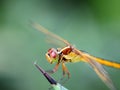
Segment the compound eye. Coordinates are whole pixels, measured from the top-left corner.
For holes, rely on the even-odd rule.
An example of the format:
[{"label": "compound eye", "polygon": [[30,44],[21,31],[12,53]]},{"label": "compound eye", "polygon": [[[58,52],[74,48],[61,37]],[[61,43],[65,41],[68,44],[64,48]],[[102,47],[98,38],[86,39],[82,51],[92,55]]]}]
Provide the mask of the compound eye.
[{"label": "compound eye", "polygon": [[55,58],[56,58],[57,54],[57,53],[53,51],[52,53],[51,51],[50,57]]},{"label": "compound eye", "polygon": [[52,48],[48,50],[48,55],[52,58],[56,58],[57,57],[57,53],[56,49]]}]

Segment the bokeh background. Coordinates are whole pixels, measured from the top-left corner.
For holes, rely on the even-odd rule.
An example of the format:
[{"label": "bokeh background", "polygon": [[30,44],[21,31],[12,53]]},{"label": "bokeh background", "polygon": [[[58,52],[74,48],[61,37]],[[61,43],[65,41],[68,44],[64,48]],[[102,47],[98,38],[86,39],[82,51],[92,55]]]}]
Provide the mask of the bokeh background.
[{"label": "bokeh background", "polygon": [[[61,36],[69,41],[78,48],[82,50],[86,51],[95,56],[101,57],[110,60],[120,62],[120,1],[118,0],[61,0],[0,0],[0,90],[47,90],[50,86],[46,79],[43,77],[33,64],[36,59],[40,66],[46,70],[51,69],[55,66],[50,64],[46,61],[45,55],[46,51],[51,47],[55,46],[47,43],[46,42],[45,37],[42,33],[37,31],[31,26],[30,21],[36,22],[42,25],[51,31]],[[109,90],[104,83],[100,80],[96,74],[89,65],[81,62],[82,63],[70,63],[66,65],[71,73],[71,79],[63,85],[70,90]],[[105,67],[118,90],[120,90],[120,70],[108,67]],[[62,76],[61,66],[56,74],[51,75],[58,81]]]}]

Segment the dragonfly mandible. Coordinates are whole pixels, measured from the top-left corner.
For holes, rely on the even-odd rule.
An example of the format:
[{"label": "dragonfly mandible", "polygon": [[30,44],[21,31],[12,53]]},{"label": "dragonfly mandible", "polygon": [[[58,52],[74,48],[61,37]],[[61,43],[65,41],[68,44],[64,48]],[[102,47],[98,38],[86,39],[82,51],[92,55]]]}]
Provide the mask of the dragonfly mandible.
[{"label": "dragonfly mandible", "polygon": [[82,61],[89,64],[101,79],[111,90],[116,90],[116,89],[113,84],[113,83],[108,74],[105,70],[102,65],[103,65],[116,68],[120,69],[120,63],[113,62],[100,58],[93,56],[76,48],[66,40],[59,36],[49,31],[40,25],[36,23],[32,23],[32,26],[39,31],[45,34],[46,35],[56,39],[64,43],[65,45],[65,47],[61,48],[56,48],[58,49],[52,48],[50,48],[46,54],[46,58],[48,61],[48,62],[52,64],[52,63],[56,63],[55,67],[51,71],[51,73],[53,73],[57,71],[60,64],[62,64],[63,75],[68,75],[68,77],[70,77],[70,73],[65,64],[67,62],[73,63],[76,62],[80,62]]}]

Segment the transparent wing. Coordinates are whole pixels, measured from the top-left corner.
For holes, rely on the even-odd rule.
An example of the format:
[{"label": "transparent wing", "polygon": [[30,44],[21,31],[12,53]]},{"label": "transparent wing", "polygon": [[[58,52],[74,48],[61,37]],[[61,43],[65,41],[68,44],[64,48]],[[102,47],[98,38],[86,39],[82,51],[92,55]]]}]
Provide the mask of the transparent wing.
[{"label": "transparent wing", "polygon": [[93,59],[87,56],[80,51],[75,48],[74,47],[75,52],[80,55],[84,58],[85,62],[88,62],[90,65],[94,70],[97,74],[108,87],[112,90],[116,90],[111,79],[110,78],[108,74],[105,70],[100,63],[97,62]]},{"label": "transparent wing", "polygon": [[[32,26],[39,31],[43,33],[47,36],[49,36],[48,41],[49,42],[50,42],[57,45],[62,46],[64,45],[60,45],[63,43],[68,46],[69,45],[71,44],[66,40],[65,40],[59,36],[49,31],[40,25],[36,23],[32,23]],[[51,38],[50,39],[50,37],[51,37]],[[61,42],[62,42],[62,43],[61,44]]]},{"label": "transparent wing", "polygon": [[105,84],[112,90],[116,90],[111,79],[110,78],[108,74],[102,66],[102,65],[95,61],[91,60],[92,61],[92,65],[91,65],[95,71]]}]

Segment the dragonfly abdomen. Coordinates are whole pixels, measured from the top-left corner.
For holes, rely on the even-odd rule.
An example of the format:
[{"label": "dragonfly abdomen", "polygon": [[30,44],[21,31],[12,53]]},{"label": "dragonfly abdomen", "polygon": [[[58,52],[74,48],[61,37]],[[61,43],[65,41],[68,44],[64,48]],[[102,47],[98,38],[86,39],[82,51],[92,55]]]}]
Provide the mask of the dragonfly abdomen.
[{"label": "dragonfly abdomen", "polygon": [[86,56],[92,59],[97,61],[99,63],[103,65],[111,67],[120,69],[120,63],[109,61],[105,59],[100,58],[90,55],[86,53],[85,54]]},{"label": "dragonfly abdomen", "polygon": [[112,62],[113,61],[108,61],[104,59],[99,58],[95,58],[95,60],[101,64],[112,67],[120,69],[120,63]]}]

